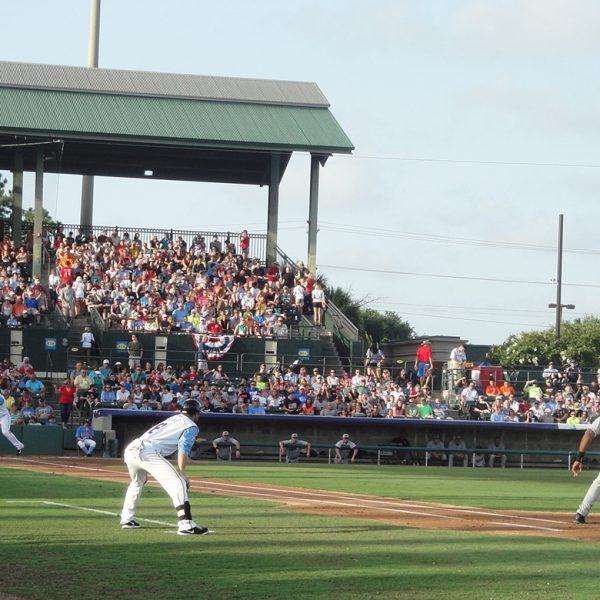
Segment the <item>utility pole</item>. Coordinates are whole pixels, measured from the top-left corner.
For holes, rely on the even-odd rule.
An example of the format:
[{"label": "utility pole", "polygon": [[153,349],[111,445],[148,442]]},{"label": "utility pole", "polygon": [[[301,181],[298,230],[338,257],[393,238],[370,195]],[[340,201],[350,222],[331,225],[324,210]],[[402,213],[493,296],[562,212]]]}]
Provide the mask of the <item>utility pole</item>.
[{"label": "utility pole", "polygon": [[560,343],[561,330],[562,310],[563,308],[574,309],[576,305],[570,304],[562,304],[562,266],[563,244],[563,214],[559,214],[558,243],[557,274],[556,282],[557,288],[556,303],[548,304],[549,308],[556,308],[556,315],[555,328],[557,344]]},{"label": "utility pole", "polygon": [[[93,68],[98,68],[99,46],[100,20],[101,0],[91,0],[90,28],[88,58],[88,67]],[[92,226],[93,218],[94,180],[93,176],[84,175],[82,179],[82,188],[80,214],[80,226],[83,231],[90,231]]]}]

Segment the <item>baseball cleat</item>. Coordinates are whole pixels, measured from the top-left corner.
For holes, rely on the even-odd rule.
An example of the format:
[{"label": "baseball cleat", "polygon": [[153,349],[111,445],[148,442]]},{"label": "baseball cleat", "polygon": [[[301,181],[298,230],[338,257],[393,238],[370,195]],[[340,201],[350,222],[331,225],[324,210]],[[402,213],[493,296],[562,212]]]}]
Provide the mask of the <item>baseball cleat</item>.
[{"label": "baseball cleat", "polygon": [[135,521],[136,520],[132,520],[130,521],[125,523],[121,523],[121,528],[124,529],[135,529],[140,528],[140,524]]},{"label": "baseball cleat", "polygon": [[204,535],[209,533],[209,528],[195,526],[195,527],[190,528],[186,529],[178,530],[178,535]]},{"label": "baseball cleat", "polygon": [[579,524],[586,524],[586,518],[585,516],[580,514],[581,513],[576,513],[575,518],[574,516],[573,522]]},{"label": "baseball cleat", "polygon": [[16,455],[19,456],[21,456],[23,451],[23,448],[16,450]]}]

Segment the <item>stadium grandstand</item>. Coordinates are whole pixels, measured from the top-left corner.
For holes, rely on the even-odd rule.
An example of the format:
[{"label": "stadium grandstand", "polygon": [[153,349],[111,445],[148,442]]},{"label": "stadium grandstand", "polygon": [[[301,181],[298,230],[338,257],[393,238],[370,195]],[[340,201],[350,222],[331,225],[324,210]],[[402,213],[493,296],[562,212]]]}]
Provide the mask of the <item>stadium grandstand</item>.
[{"label": "stadium grandstand", "polygon": [[[148,413],[177,410],[189,398],[198,398],[205,413],[223,415],[322,417],[391,422],[478,421],[499,424],[584,424],[600,413],[597,378],[579,371],[550,368],[520,383],[503,373],[493,381],[482,377],[472,382],[455,372],[451,386],[440,390],[444,377],[420,383],[409,361],[394,361],[376,348],[368,350],[357,329],[323,292],[316,273],[316,243],[319,171],[333,153],[353,151],[352,144],[329,111],[329,103],[315,84],[265,81],[10,63],[0,63],[0,169],[13,171],[13,219],[1,221],[0,296],[0,350],[3,359],[1,384],[15,426],[44,423],[59,404],[65,428],[102,409]],[[92,198],[83,198],[79,225],[43,223],[43,172],[251,184],[268,187],[267,235],[247,231],[159,230],[92,224]],[[311,152],[308,247],[307,261],[293,261],[277,244],[278,187],[293,151]],[[36,171],[34,226],[21,221],[23,170]],[[437,369],[447,373],[446,360]]]}]

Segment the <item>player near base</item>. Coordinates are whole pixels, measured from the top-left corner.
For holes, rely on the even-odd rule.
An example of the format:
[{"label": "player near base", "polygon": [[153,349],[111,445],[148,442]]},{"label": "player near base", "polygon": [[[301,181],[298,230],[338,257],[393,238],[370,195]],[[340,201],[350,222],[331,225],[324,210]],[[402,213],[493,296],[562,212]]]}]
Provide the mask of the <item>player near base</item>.
[{"label": "player near base", "polygon": [[[129,471],[131,482],[127,490],[121,515],[121,527],[125,529],[136,529],[141,526],[135,521],[136,507],[149,474],[160,484],[170,497],[177,512],[179,535],[202,535],[209,532],[207,528],[197,526],[192,517],[188,491],[190,483],[185,474],[188,457],[199,431],[197,424],[200,414],[200,403],[195,400],[188,400],[183,404],[181,412],[157,424],[127,446],[124,452],[124,459]],[[165,458],[177,452],[177,468]]]},{"label": "player near base", "polygon": [[[572,466],[573,475],[576,477],[582,472],[585,454],[598,434],[600,430],[600,419],[596,419],[586,430],[580,442],[577,456]],[[586,494],[578,508],[574,520],[575,523],[586,524],[586,519],[593,506],[600,497],[600,475],[598,475],[591,484]]]},{"label": "player near base", "polygon": [[6,407],[6,401],[3,393],[0,393],[0,428],[2,433],[16,449],[17,456],[21,455],[24,447],[24,444],[16,438],[10,430],[11,422],[10,412]]}]

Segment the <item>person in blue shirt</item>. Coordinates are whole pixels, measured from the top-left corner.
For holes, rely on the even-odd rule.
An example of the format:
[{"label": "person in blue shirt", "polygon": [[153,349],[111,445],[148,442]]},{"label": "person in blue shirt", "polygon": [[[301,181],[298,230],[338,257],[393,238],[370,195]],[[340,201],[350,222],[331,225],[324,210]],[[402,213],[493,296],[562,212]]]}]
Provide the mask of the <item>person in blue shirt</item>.
[{"label": "person in blue shirt", "polygon": [[37,379],[36,373],[32,373],[29,378],[26,382],[24,387],[30,391],[32,395],[41,395],[45,392],[45,387],[41,381]]},{"label": "person in blue shirt", "polygon": [[259,398],[254,398],[248,408],[247,414],[254,415],[262,415],[266,414],[264,406],[260,404]]},{"label": "person in blue shirt", "polygon": [[78,427],[75,433],[75,437],[77,445],[84,453],[86,457],[91,456],[96,446],[95,436],[95,432],[89,420],[86,420],[82,425]]},{"label": "person in blue shirt", "polygon": [[114,389],[112,389],[109,383],[105,383],[102,391],[100,395],[100,402],[105,405],[113,405],[116,401],[116,393]]}]

